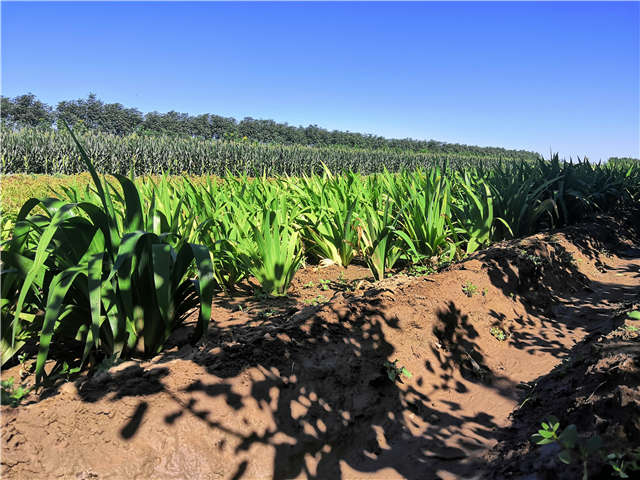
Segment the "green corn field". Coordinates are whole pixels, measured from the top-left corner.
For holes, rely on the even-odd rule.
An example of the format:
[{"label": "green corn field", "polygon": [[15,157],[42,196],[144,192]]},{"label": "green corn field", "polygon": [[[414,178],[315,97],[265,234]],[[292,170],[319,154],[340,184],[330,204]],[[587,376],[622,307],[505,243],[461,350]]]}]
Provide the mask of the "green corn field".
[{"label": "green corn field", "polygon": [[[499,159],[442,159],[420,154],[396,154],[162,138],[156,139],[87,134],[77,139],[70,133],[24,130],[3,135],[3,172],[58,173],[91,172],[92,185],[60,187],[46,197],[27,199],[18,212],[2,215],[1,343],[3,365],[21,356],[35,356],[37,380],[45,379],[45,364],[49,358],[82,364],[90,359],[156,354],[180,323],[185,306],[194,295],[199,301],[199,319],[193,342],[206,335],[215,291],[232,291],[242,282],[248,282],[264,295],[284,295],[303,262],[327,262],[346,267],[357,258],[369,266],[373,278],[379,280],[392,271],[412,265],[436,266],[462,258],[494,242],[576,222],[594,212],[610,210],[627,202],[637,202],[640,194],[640,166],[634,161],[621,160],[602,164],[562,162],[558,159],[510,162]],[[210,174],[197,180],[168,174],[181,172]],[[110,181],[97,171],[112,173]],[[165,172],[159,177],[137,175]]]},{"label": "green corn field", "polygon": [[[210,140],[185,136],[149,136],[133,134],[122,136],[90,131],[79,134],[79,139],[98,172],[127,175],[132,171],[137,175],[168,173],[198,175],[288,175],[297,176],[322,172],[325,166],[334,172],[358,171],[363,174],[380,172],[385,168],[392,172],[449,165],[459,168],[481,164],[488,165],[516,159],[509,157],[460,153],[447,155],[409,151],[356,149],[348,147],[316,147],[299,145],[267,144],[244,141]],[[67,132],[62,130],[27,128],[15,130],[3,126],[0,153],[1,173],[74,174],[87,170],[79,159],[73,140]]]}]

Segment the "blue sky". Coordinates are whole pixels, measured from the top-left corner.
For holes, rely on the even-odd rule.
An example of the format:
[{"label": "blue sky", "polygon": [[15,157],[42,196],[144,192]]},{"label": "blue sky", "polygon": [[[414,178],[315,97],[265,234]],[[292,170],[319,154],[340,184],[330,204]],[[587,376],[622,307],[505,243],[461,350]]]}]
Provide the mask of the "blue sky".
[{"label": "blue sky", "polygon": [[119,102],[146,112],[175,110],[195,114],[207,112],[236,117],[269,118],[295,125],[317,124],[326,128],[373,133],[391,137],[408,137],[533,150],[548,155],[550,147],[564,156],[586,155],[595,160],[612,156],[640,156],[639,3],[246,3],[2,3],[2,95],[13,96],[30,91],[47,103],[84,97],[91,91],[106,102]]}]

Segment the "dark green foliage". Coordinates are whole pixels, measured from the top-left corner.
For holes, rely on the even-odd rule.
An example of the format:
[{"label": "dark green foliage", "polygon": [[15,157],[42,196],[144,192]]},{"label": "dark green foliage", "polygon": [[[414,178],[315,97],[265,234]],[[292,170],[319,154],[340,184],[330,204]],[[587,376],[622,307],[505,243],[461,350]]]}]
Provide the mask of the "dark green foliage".
[{"label": "dark green foliage", "polygon": [[384,367],[387,373],[388,378],[393,382],[397,380],[401,381],[402,375],[408,379],[412,378],[412,374],[404,367],[398,367],[397,364],[398,360],[396,358],[393,362],[385,361],[384,363]]},{"label": "dark green foliage", "polygon": [[6,380],[2,380],[0,383],[1,405],[9,405],[15,408],[19,405],[24,397],[28,394],[30,390],[21,385],[15,386],[13,377],[11,377]]},{"label": "dark green foliage", "polygon": [[[336,146],[370,150],[390,150],[396,152],[437,154],[441,156],[526,159],[533,159],[538,156],[531,152],[510,150],[494,147],[481,147],[411,139],[388,139],[375,135],[324,129],[315,125],[299,127],[273,121],[247,117],[240,121],[212,114],[205,114],[196,116],[172,111],[166,113],[152,112],[142,115],[136,108],[125,108],[119,103],[105,104],[92,93],[85,99],[59,102],[55,111],[29,94],[11,99],[2,97],[2,107],[8,112],[1,117],[9,124],[20,126],[52,125],[64,121],[77,128],[81,125],[88,129],[121,135],[137,132],[157,135],[198,137],[206,139],[246,140],[262,143],[321,147]],[[38,113],[35,120],[30,116],[26,122],[23,114],[14,113],[18,104],[24,101],[24,97],[28,97],[34,113],[39,110],[33,108],[36,104],[47,110],[48,114]]]},{"label": "dark green foliage", "polygon": [[90,94],[86,100],[82,99],[71,101],[63,101],[59,103],[56,109],[56,118],[58,122],[66,122],[67,124],[77,126],[82,125],[86,128],[119,135],[131,134],[143,121],[143,117],[142,113],[135,109],[127,108],[118,103],[110,104],[105,104],[96,98],[96,94]]},{"label": "dark green foliage", "polygon": [[50,106],[40,102],[32,93],[18,96],[12,99],[1,97],[0,113],[3,124],[19,127],[50,127],[55,117]]},{"label": "dark green foliage", "polygon": [[[95,190],[87,196],[96,200],[66,203],[55,198],[28,199],[15,219],[10,239],[3,243],[1,252],[2,272],[0,312],[2,316],[2,365],[13,357],[28,343],[37,343],[36,380],[40,381],[45,375],[45,364],[53,348],[79,353],[81,364],[91,356],[122,357],[135,353],[156,354],[182,319],[175,314],[191,292],[200,298],[200,314],[194,340],[201,338],[206,332],[210,317],[213,291],[213,267],[209,250],[204,246],[189,242],[183,235],[185,229],[167,220],[167,215],[155,208],[155,197],[143,208],[138,187],[128,177],[116,176],[119,188],[99,177],[91,162],[73,136],[82,159],[92,176]],[[198,280],[191,280],[192,264]]]},{"label": "dark green foliage", "polygon": [[[607,211],[640,197],[640,165],[631,162],[601,164],[560,162],[557,156],[548,161],[480,162],[472,157],[446,161],[436,155],[333,147],[321,148],[136,135],[121,136],[87,131],[79,136],[86,149],[68,132],[28,128],[4,131],[2,146],[3,171],[8,172],[24,170],[67,173],[89,170],[94,187],[65,188],[62,196],[26,200],[19,213],[2,224],[8,235],[1,252],[2,364],[13,359],[32,345],[38,346],[36,373],[40,379],[50,351],[73,352],[78,365],[88,358],[120,358],[133,353],[153,354],[160,350],[179,321],[175,314],[183,301],[193,294],[202,298],[200,322],[194,340],[206,331],[214,287],[231,289],[246,277],[256,278],[263,293],[284,295],[305,254],[345,266],[357,255],[363,256],[376,280],[384,278],[398,261],[427,269],[461,258],[492,242],[574,222],[595,211]],[[192,182],[189,178],[129,179],[122,173],[156,173],[162,171],[225,174]],[[111,183],[98,175],[97,170],[116,174]],[[276,173],[297,174],[318,171],[321,175],[290,177]],[[476,289],[468,286],[464,292],[472,296]],[[247,173],[265,172],[252,180]]]},{"label": "dark green foliage", "polygon": [[541,423],[541,427],[536,434],[532,435],[532,441],[541,446],[547,444],[556,443],[561,447],[557,457],[561,462],[568,465],[578,461],[582,466],[582,479],[587,480],[589,476],[589,463],[598,459],[609,465],[617,478],[631,478],[632,472],[640,472],[640,448],[630,448],[624,451],[611,452],[606,448],[602,439],[599,435],[595,434],[588,436],[580,435],[575,424],[568,425],[565,429],[560,431],[560,421],[555,417],[551,415],[547,421]]},{"label": "dark green foliage", "polygon": [[[479,158],[469,154],[444,154],[386,150],[365,150],[346,147],[310,147],[299,145],[269,144],[244,141],[218,140],[207,140],[185,136],[178,137],[165,135],[154,136],[137,134],[122,136],[82,129],[78,136],[98,171],[126,175],[133,169],[136,175],[169,172],[175,174],[187,173],[195,175],[208,174],[222,176],[228,173],[235,175],[299,175],[324,172],[325,166],[334,172],[355,171],[366,174],[381,171],[386,168],[391,171],[408,170],[448,164],[464,167],[478,164]],[[0,173],[25,173],[70,174],[82,172],[86,169],[75,153],[75,145],[67,132],[27,128],[15,131],[4,128],[2,132],[2,137]],[[500,157],[484,157],[483,162],[494,165]]]}]

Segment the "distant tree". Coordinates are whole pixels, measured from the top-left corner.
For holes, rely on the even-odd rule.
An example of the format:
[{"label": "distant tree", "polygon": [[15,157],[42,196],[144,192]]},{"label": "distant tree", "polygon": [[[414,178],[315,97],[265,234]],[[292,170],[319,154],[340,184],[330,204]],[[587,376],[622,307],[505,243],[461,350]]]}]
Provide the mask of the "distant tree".
[{"label": "distant tree", "polygon": [[151,132],[155,132],[160,133],[162,130],[162,114],[156,111],[154,111],[146,114],[143,121],[142,125],[145,131]]},{"label": "distant tree", "polygon": [[210,115],[209,117],[211,137],[218,139],[222,139],[226,136],[231,134],[232,135],[238,133],[238,128],[236,120],[232,118],[224,117],[216,115]]},{"label": "distant tree", "polygon": [[104,105],[102,101],[98,100],[94,93],[90,93],[86,99],[81,99],[70,101],[62,101],[58,103],[56,110],[56,116],[58,120],[63,120],[72,127],[81,121],[88,129],[100,129],[102,117],[104,112]]},{"label": "distant tree", "polygon": [[243,120],[238,123],[238,135],[241,137],[245,137],[254,139],[261,140],[257,134],[255,122],[253,118],[249,117],[245,117]]},{"label": "distant tree", "polygon": [[12,111],[13,105],[12,101],[8,98],[4,96],[0,96],[0,118],[3,124],[9,124]]},{"label": "distant tree", "polygon": [[11,99],[2,96],[2,102],[0,106],[2,110],[2,118],[3,122],[20,127],[27,126],[35,127],[40,126],[51,126],[53,119],[51,107],[40,101],[32,93],[18,96]]},{"label": "distant tree", "polygon": [[343,146],[362,149],[382,149],[398,151],[428,152],[446,155],[494,156],[506,156],[527,159],[537,158],[537,154],[522,150],[511,150],[495,147],[483,147],[441,142],[435,140],[389,139],[378,135],[336,130],[329,131],[316,125],[294,126],[269,120],[246,117],[239,122],[232,118],[211,114],[191,115],[174,111],[160,113],[156,111],[145,114],[134,108],[126,108],[121,103],[105,104],[92,92],[86,99],[59,102],[54,113],[48,105],[38,101],[32,93],[13,98],[1,98],[0,111],[2,123],[14,126],[52,125],[52,122],[63,120],[73,126],[104,131],[122,136],[135,132],[147,134],[181,135],[217,139],[236,139],[246,137],[250,140],[263,143],[294,144],[313,146]]},{"label": "distant tree", "polygon": [[132,108],[125,108],[121,103],[114,103],[112,104],[104,104],[102,112],[99,122],[99,129],[106,132],[121,135],[126,135],[131,133],[143,123],[143,115],[139,110]]},{"label": "distant tree", "polygon": [[142,124],[145,130],[170,135],[194,135],[190,130],[190,118],[188,114],[174,111],[170,111],[166,113],[153,112],[146,114]]}]

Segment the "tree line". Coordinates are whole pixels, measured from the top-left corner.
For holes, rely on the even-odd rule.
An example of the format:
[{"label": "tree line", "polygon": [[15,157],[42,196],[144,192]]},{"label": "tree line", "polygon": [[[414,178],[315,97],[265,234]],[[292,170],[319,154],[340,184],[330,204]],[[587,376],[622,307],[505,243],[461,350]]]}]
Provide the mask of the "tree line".
[{"label": "tree line", "polygon": [[501,156],[526,159],[537,158],[537,154],[523,150],[511,150],[495,147],[483,147],[441,142],[433,140],[391,139],[376,135],[325,129],[315,125],[297,127],[284,123],[247,117],[239,121],[233,118],[213,114],[191,115],[174,111],[142,113],[139,109],[126,107],[119,103],[105,103],[91,93],[84,99],[60,101],[55,108],[37,99],[35,95],[28,93],[13,98],[1,97],[0,116],[4,125],[14,128],[32,127],[55,128],[62,119],[79,130],[85,129],[124,136],[135,133],[146,135],[172,135],[187,136],[211,139],[247,140],[261,143],[323,147],[338,146],[371,150],[384,149],[429,153],[453,154],[460,153],[484,156]]}]

